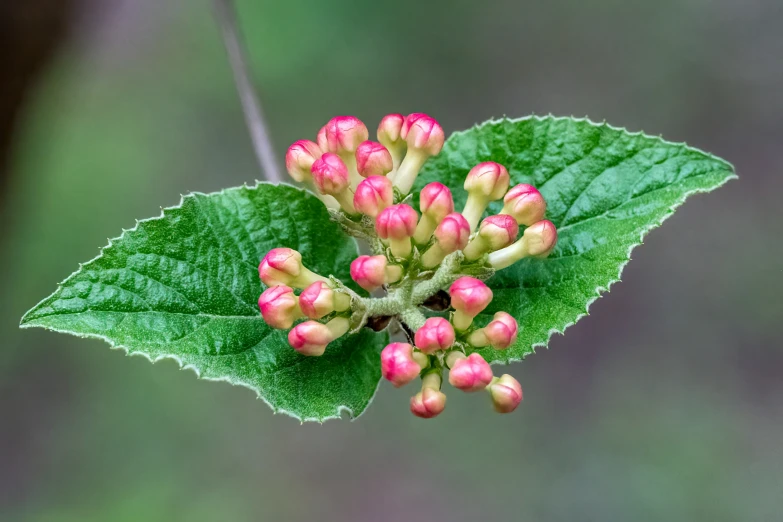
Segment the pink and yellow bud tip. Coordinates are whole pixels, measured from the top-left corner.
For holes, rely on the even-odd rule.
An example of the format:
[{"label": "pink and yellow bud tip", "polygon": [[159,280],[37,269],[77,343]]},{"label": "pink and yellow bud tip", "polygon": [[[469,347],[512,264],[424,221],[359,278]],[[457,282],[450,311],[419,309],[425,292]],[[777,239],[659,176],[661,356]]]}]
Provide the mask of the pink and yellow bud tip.
[{"label": "pink and yellow bud tip", "polygon": [[469,172],[464,183],[464,188],[468,193],[468,198],[462,213],[470,224],[472,231],[477,226],[483,214],[490,202],[503,198],[509,186],[510,180],[509,173],[505,167],[495,162],[484,162],[476,165]]},{"label": "pink and yellow bud tip", "polygon": [[449,289],[449,293],[451,298],[451,306],[456,310],[452,315],[452,323],[457,331],[463,331],[469,328],[475,316],[482,312],[489,305],[493,296],[491,289],[484,282],[472,277],[464,276],[459,278],[453,283]]},{"label": "pink and yellow bud tip", "polygon": [[298,251],[288,248],[276,248],[269,251],[259,264],[259,275],[262,281],[268,286],[285,285],[297,288],[303,288],[317,281],[330,282],[327,278],[314,273],[305,267],[302,262],[302,256]]},{"label": "pink and yellow bud tip", "polygon": [[398,204],[387,207],[380,213],[376,219],[376,232],[380,238],[388,241],[393,255],[399,258],[407,258],[411,253],[412,248],[411,239],[415,231],[418,220],[418,215],[414,209],[406,204]]},{"label": "pink and yellow bud tip", "polygon": [[362,255],[357,258],[351,263],[350,270],[351,278],[361,287],[370,292],[376,290],[382,286],[396,282],[402,277],[402,268],[398,265],[390,265],[385,256],[380,255],[376,256]]},{"label": "pink and yellow bud tip", "polygon": [[428,365],[428,358],[422,353],[414,351],[414,347],[406,343],[391,343],[384,348],[381,353],[381,368],[382,376],[389,381],[396,387],[400,387],[410,382],[419,376],[422,369]]}]

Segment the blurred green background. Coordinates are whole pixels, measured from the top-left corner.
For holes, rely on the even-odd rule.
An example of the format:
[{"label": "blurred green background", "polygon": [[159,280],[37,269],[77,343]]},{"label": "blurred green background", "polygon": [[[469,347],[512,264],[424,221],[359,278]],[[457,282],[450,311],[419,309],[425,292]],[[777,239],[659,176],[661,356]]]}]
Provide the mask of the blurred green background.
[{"label": "blurred green background", "polygon": [[29,85],[14,128],[1,204],[0,264],[0,521],[394,521],[398,520],[643,521],[770,521],[783,519],[783,204],[783,5],[779,0],[541,1],[239,1],[238,8],[280,162],[290,141],[310,137],[333,114],[355,114],[373,127],[384,113],[424,111],[438,118],[448,133],[492,117],[530,113],[585,116],[704,148],[734,163],[740,178],[715,193],[694,198],[646,241],[609,295],[595,303],[588,317],[525,361],[509,368],[525,388],[525,402],[513,416],[494,415],[485,396],[451,393],[446,414],[426,423],[408,413],[409,389],[395,390],[384,382],[372,406],[359,420],[304,425],[273,413],[247,389],[200,381],[170,361],[152,365],[94,341],[17,328],[20,316],[133,220],[154,215],[188,191],[211,191],[260,178],[209,3],[204,0],[72,0],[67,19],[68,31],[42,75]]}]

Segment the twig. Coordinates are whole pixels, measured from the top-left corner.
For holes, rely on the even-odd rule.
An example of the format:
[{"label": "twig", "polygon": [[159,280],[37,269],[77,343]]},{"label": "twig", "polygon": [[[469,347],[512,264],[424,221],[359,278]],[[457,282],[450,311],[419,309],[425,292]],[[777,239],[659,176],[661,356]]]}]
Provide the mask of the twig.
[{"label": "twig", "polygon": [[216,19],[220,26],[226,50],[234,75],[234,79],[256,156],[266,179],[272,182],[278,182],[282,180],[263,114],[260,102],[251,82],[244,50],[240,41],[238,33],[236,15],[232,0],[213,0]]}]

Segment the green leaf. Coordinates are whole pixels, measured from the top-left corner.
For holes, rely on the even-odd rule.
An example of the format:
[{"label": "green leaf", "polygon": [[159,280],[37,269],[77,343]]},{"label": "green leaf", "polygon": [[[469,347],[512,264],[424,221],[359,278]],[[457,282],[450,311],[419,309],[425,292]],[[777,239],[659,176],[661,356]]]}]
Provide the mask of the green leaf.
[{"label": "green leaf", "polygon": [[152,361],[173,358],[184,368],[192,368],[203,379],[226,381],[251,388],[274,409],[302,420],[321,421],[339,416],[344,409],[353,417],[361,414],[370,402],[380,379],[379,351],[386,343],[386,334],[376,334],[367,330],[332,343],[322,357],[299,356],[287,343],[287,332],[270,329],[261,318],[256,301],[263,289],[258,274],[258,262],[269,249],[285,246],[301,251],[305,265],[319,273],[350,281],[349,264],[357,255],[356,242],[344,235],[318,199],[292,186],[261,184],[252,188],[241,187],[207,195],[196,193],[184,197],[180,206],[164,210],[160,217],[142,221],[113,241],[98,255],[61,283],[57,291],[30,310],[22,319],[22,327],[42,327],[83,337],[99,338],[132,354],[142,354]]},{"label": "green leaf", "polygon": [[[698,150],[652,137],[578,119],[549,117],[491,121],[449,137],[440,155],[430,160],[417,180],[416,193],[428,182],[439,181],[451,187],[457,208],[461,208],[467,196],[461,185],[470,168],[481,161],[495,161],[507,167],[513,184],[528,183],[538,187],[548,202],[547,217],[558,227],[559,239],[555,252],[545,260],[527,259],[497,273],[487,282],[495,294],[491,305],[477,321],[484,325],[496,311],[507,311],[518,319],[521,330],[516,344],[506,351],[480,350],[481,354],[490,362],[508,362],[521,359],[539,346],[545,346],[553,334],[562,332],[586,314],[591,303],[618,280],[633,248],[641,243],[646,233],[658,226],[691,194],[710,191],[736,177],[730,164]],[[498,213],[503,202],[494,202],[488,213]]]}]

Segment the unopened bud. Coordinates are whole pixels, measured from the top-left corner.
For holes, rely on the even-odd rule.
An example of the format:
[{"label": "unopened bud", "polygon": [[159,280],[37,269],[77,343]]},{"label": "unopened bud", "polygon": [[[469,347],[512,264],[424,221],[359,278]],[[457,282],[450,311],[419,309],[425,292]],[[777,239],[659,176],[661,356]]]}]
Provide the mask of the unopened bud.
[{"label": "unopened bud", "polygon": [[371,217],[376,218],[381,211],[393,203],[393,189],[392,182],[387,178],[383,176],[370,176],[359,184],[354,195],[353,202],[355,209],[361,213]]},{"label": "unopened bud", "polygon": [[356,161],[359,174],[366,178],[370,176],[384,176],[390,172],[393,168],[393,162],[390,152],[382,144],[371,141],[363,141],[356,150]]},{"label": "unopened bud", "polygon": [[480,280],[468,276],[464,276],[457,279],[448,290],[451,297],[451,306],[456,310],[452,316],[452,322],[457,330],[464,331],[470,326],[474,317],[484,310],[488,306],[492,299],[493,295],[491,289]]},{"label": "unopened bud", "polygon": [[496,269],[500,269],[505,268],[526,257],[530,257],[545,258],[551,253],[555,246],[557,241],[557,232],[556,228],[552,222],[547,220],[542,220],[525,229],[522,238],[511,245],[495,252],[491,253],[488,258],[488,262],[490,266]]},{"label": "unopened bud", "polygon": [[361,287],[370,292],[386,284],[390,284],[399,280],[402,276],[402,268],[398,265],[388,265],[386,257],[381,255],[375,256],[362,255],[357,258],[351,263],[350,272],[352,279]]},{"label": "unopened bud", "polygon": [[529,226],[543,219],[546,211],[546,202],[541,194],[536,188],[531,185],[525,184],[518,184],[509,190],[504,197],[504,206],[501,213],[511,215],[519,225]]},{"label": "unopened bud", "polygon": [[353,203],[352,193],[348,190],[350,185],[348,170],[342,159],[337,155],[333,153],[325,153],[312,165],[312,172],[315,185],[320,192],[334,197],[345,211],[352,214],[356,213]]},{"label": "unopened bud", "polygon": [[487,388],[490,394],[495,411],[502,413],[509,413],[515,410],[522,400],[523,396],[522,388],[519,382],[513,377],[507,374],[503,374],[500,378],[493,379],[493,381]]},{"label": "unopened bud", "polygon": [[353,154],[361,143],[367,140],[369,136],[368,130],[362,121],[352,116],[338,116],[331,119],[321,130],[318,135],[318,145],[323,152],[329,152],[341,155],[348,154]]},{"label": "unopened bud", "polygon": [[386,147],[392,156],[393,164],[393,170],[397,170],[401,162],[405,152],[406,144],[400,134],[405,119],[403,115],[394,113],[385,116],[381,121],[377,130],[377,137],[379,142]]},{"label": "unopened bud", "polygon": [[268,286],[285,285],[297,288],[303,288],[318,280],[328,282],[328,279],[312,272],[303,265],[301,254],[295,250],[288,248],[276,248],[269,251],[262,260],[259,265],[259,274],[262,281]]},{"label": "unopened bud", "polygon": [[331,286],[322,281],[316,281],[303,290],[299,297],[299,305],[303,314],[312,319],[319,319],[332,312],[337,311],[344,311],[350,308],[350,297],[346,294],[334,291]]},{"label": "unopened bud", "polygon": [[485,218],[480,224],[478,233],[463,251],[467,260],[473,260],[477,259],[487,252],[498,250],[512,244],[516,239],[519,227],[513,217],[506,215],[496,215]]},{"label": "unopened bud", "polygon": [[508,348],[516,342],[518,331],[518,323],[511,315],[505,312],[497,312],[494,316],[492,321],[486,326],[471,333],[468,340],[473,346],[480,347],[489,346],[500,351]]},{"label": "unopened bud", "polygon": [[420,193],[419,206],[422,215],[413,238],[417,244],[426,244],[429,240],[436,227],[446,216],[454,211],[454,205],[452,195],[450,189],[442,183],[437,182],[433,182],[426,185]]},{"label": "unopened bud", "polygon": [[468,198],[462,213],[471,225],[471,231],[475,228],[489,203],[495,200],[501,199],[508,189],[510,179],[507,169],[503,166],[494,162],[483,162],[473,167],[468,174],[464,183],[464,188],[468,193]]},{"label": "unopened bud", "polygon": [[438,373],[429,373],[423,377],[422,391],[410,399],[410,406],[411,412],[415,415],[422,418],[431,418],[436,416],[444,411],[446,403],[446,396],[440,391],[441,377]]},{"label": "unopened bud", "polygon": [[297,298],[292,288],[284,285],[277,285],[269,288],[263,292],[259,298],[258,304],[261,313],[264,320],[270,327],[280,329],[287,329],[291,327],[294,321],[302,316],[302,312],[299,308]]},{"label": "unopened bud", "polygon": [[316,143],[308,140],[298,140],[289,147],[285,158],[286,168],[292,178],[298,182],[305,182],[312,179],[311,168],[314,162],[321,156],[322,152]]},{"label": "unopened bud", "polygon": [[397,204],[386,208],[376,217],[376,231],[379,237],[389,241],[392,253],[399,258],[404,258],[410,255],[411,251],[411,238],[415,231],[418,220],[418,215],[414,209],[406,204]]},{"label": "unopened bud", "polygon": [[487,387],[493,378],[492,371],[489,364],[478,353],[474,353],[467,357],[457,358],[451,361],[451,368],[449,374],[449,383],[456,388],[468,392],[473,392],[481,390]]},{"label": "unopened bud", "polygon": [[423,326],[416,331],[414,339],[416,347],[423,352],[428,354],[447,349],[453,345],[455,341],[455,332],[452,326],[446,319],[439,317],[431,317],[424,322]]},{"label": "unopened bud", "polygon": [[337,317],[325,324],[315,321],[306,321],[298,324],[288,333],[288,342],[296,351],[304,355],[311,356],[319,356],[323,354],[328,344],[346,333],[349,329],[350,323],[347,318]]},{"label": "unopened bud", "polygon": [[428,364],[427,357],[420,353],[414,353],[414,348],[410,344],[404,343],[391,343],[384,348],[381,353],[381,368],[383,377],[388,380],[396,387],[400,387],[408,383],[418,377],[423,367]]},{"label": "unopened bud", "polygon": [[443,259],[447,255],[451,253],[464,248],[468,243],[471,231],[468,223],[460,213],[451,213],[444,218],[436,228],[434,234],[436,240],[425,253],[422,257],[421,261],[423,266],[429,268],[437,266]]},{"label": "unopened bud", "polygon": [[401,136],[406,142],[408,146],[406,155],[394,179],[394,183],[403,194],[409,193],[421,168],[426,160],[431,156],[436,155],[441,151],[445,140],[445,135],[441,127],[436,120],[422,113],[414,113],[407,116],[401,130]]}]

